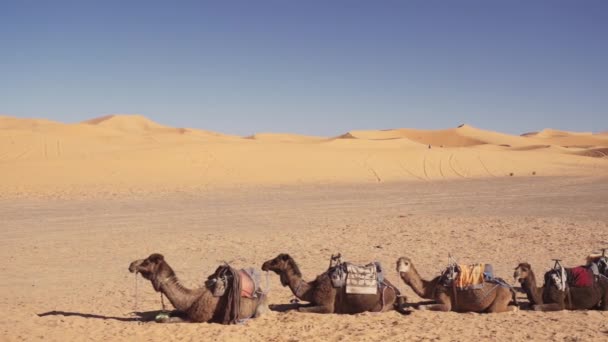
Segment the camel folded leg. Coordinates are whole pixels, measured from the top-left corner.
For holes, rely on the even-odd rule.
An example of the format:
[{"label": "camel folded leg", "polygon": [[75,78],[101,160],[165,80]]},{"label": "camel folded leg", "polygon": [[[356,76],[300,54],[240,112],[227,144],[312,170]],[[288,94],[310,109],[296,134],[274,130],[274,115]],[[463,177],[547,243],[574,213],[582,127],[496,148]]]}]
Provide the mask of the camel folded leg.
[{"label": "camel folded leg", "polygon": [[165,314],[160,314],[155,317],[155,321],[158,323],[187,323],[191,322],[186,317],[184,313],[179,311],[172,311],[171,313]]},{"label": "camel folded leg", "polygon": [[533,310],[538,311],[560,311],[565,309],[564,305],[557,303],[551,303],[549,304],[543,304],[533,305]]},{"label": "camel folded leg", "polygon": [[444,312],[448,312],[452,310],[452,307],[451,300],[447,294],[443,293],[442,293],[438,295],[437,300],[437,304],[421,305],[417,308],[420,310],[441,311]]},{"label": "camel folded leg", "polygon": [[497,291],[496,296],[494,300],[487,310],[488,313],[494,313],[509,312],[518,311],[518,305],[510,305],[512,298],[514,301],[514,303],[518,303],[514,297],[514,292],[508,289],[497,287],[496,290]]}]

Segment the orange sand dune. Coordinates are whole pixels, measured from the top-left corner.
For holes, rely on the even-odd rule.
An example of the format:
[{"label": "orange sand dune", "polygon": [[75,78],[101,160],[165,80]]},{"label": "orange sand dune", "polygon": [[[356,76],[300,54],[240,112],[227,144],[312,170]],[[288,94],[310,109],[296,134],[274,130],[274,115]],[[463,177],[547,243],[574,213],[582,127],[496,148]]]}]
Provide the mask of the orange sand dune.
[{"label": "orange sand dune", "polygon": [[525,138],[496,132],[483,130],[467,125],[462,125],[456,128],[441,130],[427,130],[405,129],[366,131],[353,131],[342,137],[348,137],[362,139],[374,140],[406,138],[421,144],[439,147],[463,147],[487,144],[499,145],[520,146],[531,144]]},{"label": "orange sand dune", "polygon": [[[271,185],[301,183],[369,183],[420,180],[426,181],[488,177],[544,175],[608,175],[608,159],[603,156],[608,140],[606,136],[583,134],[536,134],[532,136],[515,136],[479,129],[466,125],[456,128],[436,131],[405,129],[378,131],[353,131],[334,139],[288,134],[264,133],[245,138],[201,130],[173,128],[161,125],[139,115],[111,115],[75,124],[64,124],[46,120],[0,117],[0,194],[22,194],[54,192],[71,193],[94,189],[110,189],[117,192],[145,189],[153,191],[160,189],[253,185]],[[569,144],[561,146],[562,140]]]},{"label": "orange sand dune", "polygon": [[608,136],[601,134],[594,134],[590,132],[573,132],[550,129],[545,129],[539,132],[525,134],[526,137],[544,141],[549,144],[557,145],[567,147],[583,147],[604,146],[608,146]]}]

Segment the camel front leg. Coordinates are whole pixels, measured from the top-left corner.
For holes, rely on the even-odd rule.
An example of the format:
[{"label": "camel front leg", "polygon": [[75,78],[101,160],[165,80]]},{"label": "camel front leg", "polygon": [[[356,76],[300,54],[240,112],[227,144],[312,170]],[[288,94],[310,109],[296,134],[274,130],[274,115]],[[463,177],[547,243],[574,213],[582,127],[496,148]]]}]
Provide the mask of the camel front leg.
[{"label": "camel front leg", "polygon": [[445,293],[439,293],[439,294],[436,300],[437,304],[421,305],[417,308],[420,310],[441,311],[444,312],[448,312],[452,310],[452,306],[450,297]]},{"label": "camel front leg", "polygon": [[187,318],[183,316],[183,313],[179,312],[174,312],[170,313],[162,313],[158,314],[155,318],[155,322],[160,323],[188,323],[190,322]]},{"label": "camel front leg", "polygon": [[565,309],[563,305],[558,303],[552,303],[548,304],[543,304],[533,305],[533,310],[536,311],[543,311],[541,312],[550,311],[560,311]]}]

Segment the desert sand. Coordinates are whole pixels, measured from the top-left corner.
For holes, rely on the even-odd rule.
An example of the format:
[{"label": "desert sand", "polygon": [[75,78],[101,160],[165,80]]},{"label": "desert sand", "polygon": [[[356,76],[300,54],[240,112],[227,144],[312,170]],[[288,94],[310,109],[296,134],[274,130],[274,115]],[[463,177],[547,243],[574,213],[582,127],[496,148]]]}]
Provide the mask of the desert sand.
[{"label": "desert sand", "polygon": [[[560,258],[569,266],[582,264],[589,251],[608,246],[608,135],[548,130],[517,137],[466,126],[438,131],[402,129],[379,131],[352,131],[333,138],[264,133],[241,137],[200,130],[165,127],[140,116],[108,116],[71,125],[43,120],[0,117],[0,255],[2,272],[0,303],[5,314],[0,323],[0,340],[94,340],[325,341],[430,340],[443,341],[606,340],[608,336],[608,312],[593,311],[541,313],[524,310],[502,314],[467,314],[415,311],[407,316],[394,312],[351,315],[318,315],[278,310],[240,325],[196,324],[165,325],[142,321],[160,310],[160,300],[150,283],[127,272],[128,263],[157,251],[163,254],[186,286],[196,287],[224,260],[238,267],[256,266],[284,251],[294,256],[307,280],[324,271],[331,253],[341,252],[346,260],[362,264],[376,259],[384,265],[388,277],[413,302],[421,301],[398,277],[393,265],[399,256],[409,256],[426,279],[434,276],[445,266],[449,252],[465,263],[480,262],[493,263],[496,275],[509,280],[517,263],[528,260],[539,275],[551,266],[551,258]],[[275,275],[270,274],[270,304],[287,304],[292,296]],[[525,305],[524,294],[517,296]]]},{"label": "desert sand", "polygon": [[260,133],[247,137],[232,136],[203,130],[166,127],[139,115],[110,115],[74,124],[66,124],[37,119],[22,119],[0,116],[0,193],[4,196],[28,196],[46,194],[63,197],[84,196],[100,192],[123,193],[251,186],[271,186],[295,184],[338,184],[395,182],[415,180],[424,181],[514,176],[608,175],[608,136],[602,134],[580,133],[549,130],[518,136],[483,130],[466,125],[456,128],[436,131],[405,129],[374,131],[352,131],[337,137],[326,138],[287,134]]}]

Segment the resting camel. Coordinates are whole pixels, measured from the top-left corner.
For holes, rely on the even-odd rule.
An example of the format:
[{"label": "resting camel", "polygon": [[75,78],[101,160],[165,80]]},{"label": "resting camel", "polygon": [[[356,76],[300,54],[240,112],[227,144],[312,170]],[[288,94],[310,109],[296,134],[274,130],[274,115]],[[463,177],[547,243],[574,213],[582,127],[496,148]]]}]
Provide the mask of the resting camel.
[{"label": "resting camel", "polygon": [[[134,261],[130,264],[129,269],[130,273],[139,273],[146,279],[150,280],[155,291],[160,292],[165,295],[178,312],[168,317],[163,318],[158,322],[165,323],[192,322],[218,322],[224,313],[223,306],[224,303],[220,304],[221,297],[214,297],[211,292],[205,287],[193,289],[189,289],[180,284],[180,282],[172,269],[161,254],[154,253],[147,258]],[[266,298],[263,294],[260,298],[253,299],[241,297],[240,308],[238,317],[241,319],[254,317],[258,317],[263,312],[266,307]]]},{"label": "resting camel", "polygon": [[[581,310],[597,308],[604,311],[608,310],[608,279],[602,277],[590,287],[568,287],[568,291],[561,291],[555,286],[547,282],[547,277],[545,277],[545,283],[543,287],[538,287],[536,281],[535,275],[529,263],[521,263],[515,268],[514,277],[514,281],[519,281],[528,298],[533,309],[537,311]],[[566,273],[569,274],[571,269],[565,268]]]},{"label": "resting camel", "polygon": [[384,282],[385,286],[380,289],[377,294],[346,294],[346,287],[338,288],[334,288],[329,275],[327,271],[316,277],[316,279],[310,282],[304,281],[298,266],[292,257],[287,254],[280,254],[273,259],[266,261],[262,266],[262,270],[267,271],[272,271],[279,275],[281,284],[289,287],[296,298],[311,303],[307,306],[302,306],[297,309],[301,312],[316,313],[329,313],[352,314],[369,311],[374,312],[379,312],[393,309],[398,295],[398,291],[385,277]]},{"label": "resting camel", "polygon": [[494,283],[484,282],[484,287],[479,289],[457,290],[452,289],[445,286],[440,283],[441,275],[429,281],[422,279],[409,258],[403,256],[397,260],[397,271],[400,275],[403,281],[421,298],[434,300],[437,304],[424,305],[420,305],[419,309],[426,310],[441,311],[472,312],[482,312],[497,313],[517,310],[517,306],[509,304],[514,297],[514,293],[510,288],[504,287]]}]

